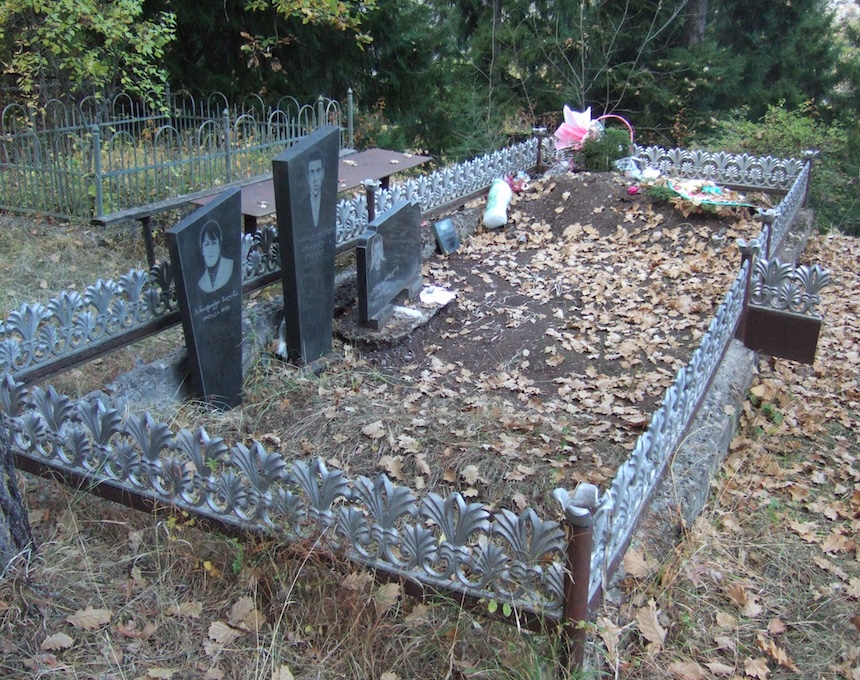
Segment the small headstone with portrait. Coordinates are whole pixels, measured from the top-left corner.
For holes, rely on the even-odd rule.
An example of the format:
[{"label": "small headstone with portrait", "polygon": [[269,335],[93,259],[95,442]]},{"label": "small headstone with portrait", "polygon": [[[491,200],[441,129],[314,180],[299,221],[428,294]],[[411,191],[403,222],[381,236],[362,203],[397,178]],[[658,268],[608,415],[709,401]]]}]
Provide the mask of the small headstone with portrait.
[{"label": "small headstone with portrait", "polygon": [[460,245],[459,237],[452,218],[446,218],[442,220],[434,223],[434,231],[440,252],[444,255],[448,255],[455,252],[459,249]]},{"label": "small headstone with portrait", "polygon": [[174,265],[181,318],[188,352],[192,382],[197,397],[220,409],[230,409],[242,402],[242,317],[241,270],[241,240],[242,222],[240,190],[234,189],[223,194],[187,217],[167,231],[171,260]]},{"label": "small headstone with portrait", "polygon": [[308,364],[331,351],[333,326],[339,138],[340,130],[334,126],[325,126],[306,137],[273,159],[273,174],[284,301],[286,350],[289,361]]},{"label": "small headstone with portrait", "polygon": [[422,289],[421,260],[420,209],[417,203],[402,201],[373,220],[359,239],[356,249],[358,299],[358,325],[378,331],[394,313],[394,301],[402,295],[411,298],[418,294]]}]

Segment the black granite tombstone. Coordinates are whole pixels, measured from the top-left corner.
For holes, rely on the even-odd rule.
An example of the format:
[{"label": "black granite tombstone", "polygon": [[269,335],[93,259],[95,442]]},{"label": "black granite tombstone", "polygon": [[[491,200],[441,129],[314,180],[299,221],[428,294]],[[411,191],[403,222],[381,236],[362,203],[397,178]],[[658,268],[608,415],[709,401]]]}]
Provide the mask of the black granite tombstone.
[{"label": "black granite tombstone", "polygon": [[171,259],[175,269],[180,311],[189,357],[193,386],[198,397],[222,410],[241,404],[242,384],[242,341],[241,238],[242,223],[240,189],[226,192],[167,231]]},{"label": "black granite tombstone", "polygon": [[447,255],[457,251],[460,245],[459,238],[454,224],[452,218],[447,218],[435,223],[434,224],[434,230],[440,251],[443,255]]},{"label": "black granite tombstone", "polygon": [[308,136],[273,159],[273,174],[284,298],[287,356],[290,361],[309,363],[331,351],[333,323],[339,136],[339,128],[327,125]]},{"label": "black granite tombstone", "polygon": [[379,330],[393,313],[393,302],[402,292],[411,297],[420,292],[422,286],[421,265],[420,208],[418,204],[402,201],[372,221],[360,238],[356,250],[358,299],[358,325]]}]

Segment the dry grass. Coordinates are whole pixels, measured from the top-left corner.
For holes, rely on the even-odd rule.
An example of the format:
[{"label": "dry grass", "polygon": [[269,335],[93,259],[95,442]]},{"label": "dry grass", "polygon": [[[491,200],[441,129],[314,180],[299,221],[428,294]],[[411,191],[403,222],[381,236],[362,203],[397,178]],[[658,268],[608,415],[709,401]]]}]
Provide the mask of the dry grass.
[{"label": "dry grass", "polygon": [[[0,214],[0,309],[4,318],[25,303],[44,303],[63,290],[81,291],[99,279],[118,278],[132,269],[147,269],[146,255],[140,230],[136,222],[106,229],[79,224]],[[122,349],[53,378],[51,382],[59,392],[76,397],[85,395],[139,364],[162,356],[182,342],[181,328],[176,327],[128,348]],[[159,256],[167,250],[162,242],[158,249]]]},{"label": "dry grass", "polygon": [[[374,581],[345,561],[324,559],[312,545],[285,547],[251,538],[231,539],[195,528],[193,520],[162,513],[142,514],[21,475],[40,548],[31,564],[17,563],[0,583],[0,676],[14,678],[285,678],[287,666],[295,678],[475,678],[524,679],[549,677],[558,651],[549,640],[465,610],[452,601],[419,601]],[[829,292],[824,305],[826,320],[817,363],[811,370],[783,362],[763,365],[739,432],[704,513],[669,556],[633,555],[618,604],[606,604],[594,626],[593,649],[601,661],[588,677],[649,678],[817,678],[857,680],[860,675],[860,548],[860,489],[857,394],[860,284],[854,271],[860,256],[856,240],[817,239],[811,257],[836,269],[842,288]],[[493,494],[507,482],[499,458],[529,452],[527,463],[545,458],[541,475],[527,475],[514,486],[539,505],[562,473],[575,480],[568,464],[580,454],[573,433],[560,426],[553,415],[530,411],[501,393],[472,394],[471,408],[458,409],[438,395],[415,413],[403,408],[404,391],[415,385],[371,367],[342,345],[339,368],[315,377],[285,366],[260,365],[246,381],[247,407],[213,417],[188,404],[161,414],[174,429],[206,422],[212,432],[239,439],[254,436],[274,448],[289,448],[299,455],[324,455],[351,475],[398,472],[409,485],[473,490],[489,503],[517,503],[510,493]],[[5,271],[21,278],[22,292],[3,293],[6,310],[47,293],[17,242],[0,233]],[[87,606],[110,611],[108,620],[85,631],[66,620]],[[90,366],[65,378],[82,390],[100,378]],[[95,279],[67,265],[62,284],[82,287]],[[73,639],[69,647],[43,648],[59,632]],[[582,460],[582,468],[600,473],[599,455]],[[427,472],[419,451],[440,452]],[[381,437],[361,432],[380,420],[385,425]],[[112,355],[104,369],[109,375],[123,364]],[[481,472],[475,484],[463,472],[472,464]],[[116,273],[127,271],[128,259],[117,255]],[[34,253],[46,265],[58,251]],[[441,390],[457,376],[436,376]],[[69,230],[70,243],[87,242]],[[660,645],[648,639],[665,630]],[[422,440],[418,452],[409,438]]]},{"label": "dry grass", "polygon": [[[815,366],[807,367],[780,360],[762,362],[743,415],[741,428],[712,490],[707,508],[671,554],[662,557],[647,555],[647,542],[628,555],[620,605],[604,605],[595,637],[611,642],[600,645],[610,676],[635,679],[734,678],[817,678],[857,680],[860,676],[860,484],[860,418],[856,347],[860,336],[860,277],[854,272],[860,249],[856,239],[826,236],[812,241],[809,257],[826,265],[840,284],[825,290],[823,308],[825,323]],[[655,645],[644,614],[652,601],[666,639]],[[617,638],[620,653],[608,653]]]},{"label": "dry grass", "polygon": [[[379,584],[344,561],[323,559],[310,544],[285,548],[255,539],[229,539],[165,515],[140,513],[23,475],[40,547],[30,566],[19,564],[0,583],[0,675],[10,678],[61,677],[80,678],[273,678],[273,672],[288,666],[296,678],[544,678],[553,659],[553,648],[544,637],[519,633],[514,626],[475,617],[452,601],[404,598],[398,586]],[[106,622],[89,630],[71,625],[66,619],[86,607],[108,611]],[[44,642],[59,633],[66,633],[72,640],[65,649],[43,649]]]},{"label": "dry grass", "polygon": [[98,279],[121,275],[133,268],[146,268],[146,257],[142,239],[137,223],[121,225],[108,229],[0,214],[0,308],[7,313],[23,304],[44,301],[66,288],[81,290]]}]

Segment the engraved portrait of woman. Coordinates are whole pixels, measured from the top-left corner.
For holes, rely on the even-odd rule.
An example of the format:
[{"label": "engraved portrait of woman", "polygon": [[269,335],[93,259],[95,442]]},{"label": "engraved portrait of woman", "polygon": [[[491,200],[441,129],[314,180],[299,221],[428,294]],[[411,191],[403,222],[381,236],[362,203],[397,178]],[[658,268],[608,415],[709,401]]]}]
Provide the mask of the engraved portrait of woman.
[{"label": "engraved portrait of woman", "polygon": [[200,236],[200,249],[204,267],[204,271],[198,282],[198,286],[203,292],[210,293],[217,291],[229,282],[233,271],[233,260],[222,256],[222,232],[219,224],[214,221],[208,221],[202,229]]}]

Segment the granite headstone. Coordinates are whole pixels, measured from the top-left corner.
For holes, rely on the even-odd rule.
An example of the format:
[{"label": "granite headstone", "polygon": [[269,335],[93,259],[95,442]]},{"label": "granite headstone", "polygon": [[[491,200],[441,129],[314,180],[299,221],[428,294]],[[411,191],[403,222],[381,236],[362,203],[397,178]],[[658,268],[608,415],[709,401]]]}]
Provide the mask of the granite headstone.
[{"label": "granite headstone", "polygon": [[273,173],[284,300],[287,358],[294,362],[310,363],[331,351],[333,323],[339,138],[340,130],[334,126],[324,126],[273,159]]},{"label": "granite headstone", "polygon": [[241,237],[242,223],[240,189],[226,192],[167,231],[171,260],[175,268],[180,311],[190,363],[192,382],[198,398],[224,410],[237,406],[242,400],[242,312],[241,277]]},{"label": "granite headstone", "polygon": [[379,330],[391,316],[395,299],[402,294],[412,297],[422,289],[421,263],[420,208],[417,203],[402,201],[372,221],[359,239],[356,249],[358,299],[358,325]]}]

